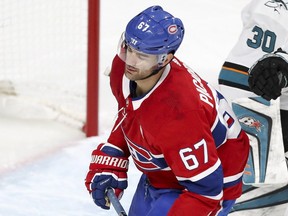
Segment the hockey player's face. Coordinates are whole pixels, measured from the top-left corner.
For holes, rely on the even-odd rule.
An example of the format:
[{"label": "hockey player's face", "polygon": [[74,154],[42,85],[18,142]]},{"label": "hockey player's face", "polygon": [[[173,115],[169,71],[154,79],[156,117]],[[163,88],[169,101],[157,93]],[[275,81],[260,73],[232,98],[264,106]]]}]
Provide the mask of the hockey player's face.
[{"label": "hockey player's face", "polygon": [[129,47],[127,47],[125,63],[126,63],[125,72],[126,77],[131,80],[135,81],[136,80],[140,80],[146,77],[151,74],[153,70],[157,69],[158,65],[157,60],[157,55],[151,55],[139,52]]}]

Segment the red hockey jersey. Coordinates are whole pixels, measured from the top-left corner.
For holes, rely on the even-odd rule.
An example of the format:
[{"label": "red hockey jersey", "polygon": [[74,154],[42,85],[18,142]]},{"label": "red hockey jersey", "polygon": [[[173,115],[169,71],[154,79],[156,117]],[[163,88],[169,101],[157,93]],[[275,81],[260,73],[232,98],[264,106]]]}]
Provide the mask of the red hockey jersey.
[{"label": "red hockey jersey", "polygon": [[156,188],[172,188],[184,190],[173,207],[182,209],[181,212],[211,212],[221,199],[235,199],[241,195],[242,181],[242,175],[248,156],[249,142],[247,136],[242,130],[233,112],[221,94],[210,86],[188,67],[176,58],[168,65],[156,85],[144,97],[132,98],[130,93],[136,84],[129,80],[124,75],[125,64],[117,55],[113,61],[110,77],[110,83],[112,91],[119,105],[118,118],[109,137],[108,142],[122,149],[127,156],[131,155],[135,164],[140,171],[146,174],[152,186]]}]

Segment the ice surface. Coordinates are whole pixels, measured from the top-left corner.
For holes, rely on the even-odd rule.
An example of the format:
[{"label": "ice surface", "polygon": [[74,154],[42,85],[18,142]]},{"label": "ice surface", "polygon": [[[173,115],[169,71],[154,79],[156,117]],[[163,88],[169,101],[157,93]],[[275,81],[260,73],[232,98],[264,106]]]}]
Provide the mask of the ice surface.
[{"label": "ice surface", "polygon": [[[6,116],[0,115],[0,134],[2,174],[0,176],[0,215],[7,216],[80,216],[110,216],[117,215],[113,209],[109,211],[103,210],[97,207],[89,196],[84,185],[84,180],[90,160],[90,153],[100,142],[106,139],[116,113],[116,105],[109,88],[109,79],[101,73],[100,78],[100,133],[98,137],[86,138],[79,130],[53,122],[32,120],[28,121],[19,120]],[[210,83],[216,85],[219,71],[228,53],[237,40],[242,26],[240,16],[241,8],[250,1],[246,0],[199,1],[149,0],[143,1],[127,0],[123,1],[113,0],[101,1],[101,24],[100,71],[104,72],[115,54],[119,37],[129,19],[148,6],[159,4],[176,16],[180,17],[183,21],[186,29],[186,33],[183,44],[176,55],[185,62]],[[139,173],[131,163],[129,174],[129,185],[121,201],[127,211],[139,177]],[[234,215],[256,216],[271,215],[280,216],[275,209],[268,209],[260,213],[255,211],[231,214]],[[13,127],[8,125],[13,123]]]}]

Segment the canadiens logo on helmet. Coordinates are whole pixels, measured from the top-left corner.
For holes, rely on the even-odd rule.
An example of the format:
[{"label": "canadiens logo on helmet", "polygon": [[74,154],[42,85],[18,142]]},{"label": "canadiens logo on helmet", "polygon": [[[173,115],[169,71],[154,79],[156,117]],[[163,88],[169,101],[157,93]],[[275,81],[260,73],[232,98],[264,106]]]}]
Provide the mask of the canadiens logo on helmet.
[{"label": "canadiens logo on helmet", "polygon": [[[156,55],[160,54],[175,53],[179,47],[183,39],[185,30],[184,29],[184,25],[180,19],[173,16],[161,7],[156,5],[157,6],[152,6],[146,9],[130,20],[126,27],[125,32],[125,38],[129,45],[132,45],[132,47],[143,53]],[[137,44],[132,43],[131,38],[137,39]]]},{"label": "canadiens logo on helmet", "polygon": [[168,32],[169,34],[173,34],[177,33],[178,30],[177,25],[170,25],[168,28]]}]

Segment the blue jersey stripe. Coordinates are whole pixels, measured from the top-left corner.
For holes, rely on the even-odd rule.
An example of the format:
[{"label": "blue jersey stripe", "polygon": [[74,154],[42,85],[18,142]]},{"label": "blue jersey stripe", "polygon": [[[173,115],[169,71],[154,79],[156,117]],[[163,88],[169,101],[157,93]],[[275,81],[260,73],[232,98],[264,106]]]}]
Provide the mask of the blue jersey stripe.
[{"label": "blue jersey stripe", "polygon": [[219,119],[218,120],[218,121],[216,126],[212,132],[212,136],[213,136],[215,142],[216,148],[220,146],[226,139],[227,128],[223,125]]},{"label": "blue jersey stripe", "polygon": [[[216,196],[220,194],[222,190],[223,186],[223,174],[222,165],[220,165],[214,172],[204,178],[201,179],[197,181],[192,182],[189,180],[179,181],[181,185],[182,185],[190,191],[194,193],[199,194],[206,196]],[[206,186],[209,185],[209,187]]]}]

